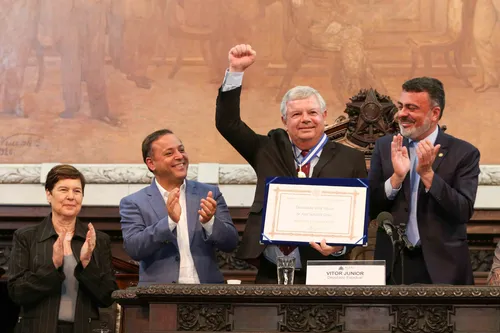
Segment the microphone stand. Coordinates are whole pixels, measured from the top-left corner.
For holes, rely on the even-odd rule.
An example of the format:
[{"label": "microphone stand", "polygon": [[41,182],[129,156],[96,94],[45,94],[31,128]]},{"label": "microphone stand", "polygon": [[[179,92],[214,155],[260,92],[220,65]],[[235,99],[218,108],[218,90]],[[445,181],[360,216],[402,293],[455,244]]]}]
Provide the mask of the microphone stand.
[{"label": "microphone stand", "polygon": [[391,223],[390,227],[392,231],[390,234],[386,229],[385,232],[389,237],[391,241],[392,247],[392,263],[390,271],[390,278],[394,284],[395,285],[397,284],[394,277],[394,272],[396,260],[396,248],[399,248],[400,243],[401,243],[399,239],[394,239],[394,227]]},{"label": "microphone stand", "polygon": [[401,259],[401,284],[404,285],[405,283],[404,263],[404,254],[403,252],[406,247],[406,245],[402,240],[405,235],[406,225],[404,223],[397,226],[397,231],[400,241],[399,240],[401,247],[400,245],[399,255]]},{"label": "microphone stand", "polygon": [[[393,285],[397,285],[397,283],[394,277],[394,272],[397,260],[396,253],[399,253],[399,249],[401,244],[401,241],[392,237],[391,236],[392,246],[392,256],[393,260],[392,261],[392,265],[390,273],[392,282],[395,284]],[[398,249],[398,251],[395,250]]]}]

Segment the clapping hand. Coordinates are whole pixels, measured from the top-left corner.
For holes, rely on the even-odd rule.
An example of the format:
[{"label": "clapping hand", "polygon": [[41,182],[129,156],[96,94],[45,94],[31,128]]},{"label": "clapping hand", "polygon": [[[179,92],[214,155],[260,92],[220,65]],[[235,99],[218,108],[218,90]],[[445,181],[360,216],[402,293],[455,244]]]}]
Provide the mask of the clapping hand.
[{"label": "clapping hand", "polygon": [[200,216],[200,222],[203,224],[209,222],[215,214],[217,206],[217,202],[213,199],[213,195],[212,191],[209,191],[207,196],[206,199],[201,198],[200,204],[200,208],[198,212]]},{"label": "clapping hand", "polygon": [[169,194],[167,200],[167,209],[170,219],[176,223],[178,223],[182,212],[180,204],[180,189],[178,188],[174,188]]},{"label": "clapping hand", "polygon": [[427,190],[431,188],[434,176],[434,172],[432,166],[441,147],[439,143],[434,147],[431,142],[427,139],[426,139],[418,143],[416,151],[418,158],[418,163],[416,167],[416,171],[420,176],[422,182]]},{"label": "clapping hand", "polygon": [[53,252],[52,257],[53,263],[56,269],[57,269],[63,265],[64,251],[63,246],[63,242],[62,237],[63,239],[64,235],[59,235],[56,241],[54,242],[53,247]]},{"label": "clapping hand", "polygon": [[399,134],[394,136],[391,145],[391,159],[394,172],[393,176],[391,178],[391,184],[393,188],[399,188],[406,176],[409,170],[411,165],[407,147],[403,146],[403,137]]},{"label": "clapping hand", "polygon": [[86,240],[81,249],[80,258],[80,260],[84,268],[88,265],[91,259],[93,251],[94,251],[96,244],[96,233],[94,228],[92,224],[90,222],[88,225],[88,229],[89,229],[86,236]]},{"label": "clapping hand", "polygon": [[418,158],[418,163],[416,169],[417,173],[422,176],[424,174],[432,171],[432,166],[441,146],[438,144],[435,146],[431,145],[433,144],[427,139],[418,143],[416,151]]}]

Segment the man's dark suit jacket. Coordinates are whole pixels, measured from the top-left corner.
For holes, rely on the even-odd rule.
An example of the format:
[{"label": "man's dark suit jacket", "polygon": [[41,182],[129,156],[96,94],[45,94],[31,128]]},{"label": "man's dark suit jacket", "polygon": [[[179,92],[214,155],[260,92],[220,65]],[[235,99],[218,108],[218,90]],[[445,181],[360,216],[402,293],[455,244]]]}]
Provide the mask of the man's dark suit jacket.
[{"label": "man's dark suit jacket", "polygon": [[[14,233],[12,253],[9,266],[9,276],[8,285],[9,295],[14,302],[21,306],[20,319],[16,328],[16,332],[25,333],[56,333],[62,284],[65,278],[62,268],[56,269],[52,261],[53,245],[57,238],[57,234],[52,223],[52,216],[50,215],[40,224],[19,229]],[[76,304],[74,323],[74,333],[87,333],[100,327],[98,307],[109,307],[113,302],[111,295],[114,290],[118,289],[112,267],[112,259],[109,235],[96,230],[96,246],[89,264],[84,269],[80,261],[80,250],[85,241],[88,229],[87,225],[77,220],[73,239],[71,245],[77,264],[74,274],[79,283],[79,289]]]},{"label": "man's dark suit jacket", "polygon": [[[418,227],[424,259],[432,282],[436,284],[470,285],[474,283],[468,246],[466,224],[471,219],[478,185],[479,165],[480,153],[475,147],[464,141],[444,133],[440,128],[435,144],[442,145],[433,165],[435,175],[430,189],[427,193],[423,184],[420,180],[418,193],[417,210]],[[410,173],[406,176],[401,189],[393,200],[388,200],[385,192],[384,183],[393,173],[391,158],[391,144],[393,136],[389,135],[378,139],[371,160],[369,176],[370,188],[371,217],[375,218],[380,212],[385,211],[389,212],[393,215],[395,224],[407,223],[409,218],[410,198]],[[392,245],[388,236],[380,230],[377,233],[375,253],[375,259],[387,260],[387,274],[392,264]],[[408,148],[408,139],[404,139],[404,145]]]},{"label": "man's dark suit jacket", "polygon": [[[265,178],[279,176],[288,177],[297,177],[297,174],[291,141],[287,133],[282,129],[275,129],[270,131],[267,136],[257,134],[240,119],[240,88],[225,92],[219,92],[216,109],[216,126],[225,139],[242,155],[253,168],[257,175],[257,183],[255,195],[246,224],[242,242],[236,256],[242,259],[255,259],[264,251],[265,246],[259,244],[261,231],[262,212],[265,188]],[[354,149],[328,140],[321,153],[320,158],[313,170],[312,177],[321,178],[367,178],[366,164],[363,153]],[[299,247],[302,267],[306,267],[307,260],[326,260],[345,259],[345,257],[325,257],[308,245]]]}]

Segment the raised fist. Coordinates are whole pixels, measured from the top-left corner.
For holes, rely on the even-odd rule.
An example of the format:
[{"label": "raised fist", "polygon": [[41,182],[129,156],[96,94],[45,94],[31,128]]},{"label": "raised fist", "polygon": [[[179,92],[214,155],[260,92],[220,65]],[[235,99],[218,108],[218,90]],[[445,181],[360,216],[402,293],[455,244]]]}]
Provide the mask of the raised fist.
[{"label": "raised fist", "polygon": [[228,56],[229,64],[229,72],[242,72],[251,65],[255,62],[256,57],[256,53],[249,44],[241,44],[237,45],[230,49]]}]

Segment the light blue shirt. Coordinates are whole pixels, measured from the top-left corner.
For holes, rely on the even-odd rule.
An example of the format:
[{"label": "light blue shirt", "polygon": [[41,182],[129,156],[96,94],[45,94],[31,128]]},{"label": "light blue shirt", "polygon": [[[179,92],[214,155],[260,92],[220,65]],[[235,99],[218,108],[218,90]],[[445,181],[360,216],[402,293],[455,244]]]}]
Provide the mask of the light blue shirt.
[{"label": "light blue shirt", "polygon": [[[418,226],[417,217],[418,191],[420,180],[420,175],[415,172],[415,184],[417,184],[412,190],[410,204],[410,212],[409,219],[407,223],[407,230],[412,227],[413,234],[415,239],[413,239],[415,245],[419,243]],[[389,200],[393,200],[401,188],[393,189],[389,178],[385,183],[385,191],[386,195]],[[411,175],[413,171],[413,165],[418,165],[418,157],[416,153],[416,145],[410,145],[409,152],[410,158],[412,162],[416,159],[416,163],[415,163],[411,163],[412,167],[409,172]],[[427,139],[434,145],[438,135],[439,131],[439,127],[435,127],[437,128],[427,137],[423,140]],[[410,138],[410,144],[412,141]]]},{"label": "light blue shirt", "polygon": [[243,74],[245,73],[241,72],[229,72],[229,70],[226,70],[224,80],[222,84],[222,91],[224,92],[228,91],[233,90],[241,86],[242,86]]}]

